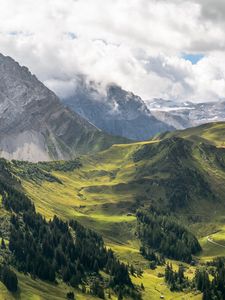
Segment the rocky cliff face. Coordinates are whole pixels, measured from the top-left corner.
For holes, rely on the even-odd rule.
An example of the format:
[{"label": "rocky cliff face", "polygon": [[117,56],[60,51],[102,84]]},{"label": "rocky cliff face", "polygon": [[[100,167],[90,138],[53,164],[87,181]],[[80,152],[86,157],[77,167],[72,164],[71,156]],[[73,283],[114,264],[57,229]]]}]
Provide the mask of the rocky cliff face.
[{"label": "rocky cliff face", "polygon": [[69,159],[78,155],[107,148],[113,143],[122,141],[121,139],[108,136],[78,115],[62,105],[56,95],[46,87],[33,75],[29,71],[26,67],[22,67],[11,58],[0,55],[0,156],[9,159],[19,159],[33,161],[42,161],[56,159]]},{"label": "rocky cliff face", "polygon": [[156,134],[173,129],[173,127],[164,123],[164,122],[157,120],[151,113],[142,99],[130,92],[125,91],[120,87],[116,85],[109,85],[105,95],[98,92],[94,85],[87,85],[81,80],[73,96],[69,98],[62,99],[63,102],[69,107],[95,125],[110,134],[122,136],[134,140],[145,140]]}]

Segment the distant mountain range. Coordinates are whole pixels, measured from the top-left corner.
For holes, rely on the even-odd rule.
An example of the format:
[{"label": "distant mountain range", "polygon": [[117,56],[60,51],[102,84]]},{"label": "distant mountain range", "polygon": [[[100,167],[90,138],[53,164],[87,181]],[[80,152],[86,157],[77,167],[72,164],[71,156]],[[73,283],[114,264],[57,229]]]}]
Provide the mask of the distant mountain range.
[{"label": "distant mountain range", "polygon": [[0,156],[9,159],[20,159],[32,161],[43,161],[57,159],[70,159],[78,155],[105,149],[115,143],[126,142],[125,139],[110,136],[104,133],[74,112],[63,106],[57,96],[40,82],[26,67],[22,67],[16,62],[12,58],[0,55]]},{"label": "distant mountain range", "polygon": [[179,103],[171,100],[155,99],[148,102],[148,107],[152,114],[159,120],[166,123],[171,126],[175,127],[177,129],[183,129],[196,126],[207,123],[213,122],[224,121],[225,119],[225,101],[212,102],[202,103],[197,103],[187,102]]},{"label": "distant mountain range", "polygon": [[154,117],[142,99],[131,92],[125,91],[120,87],[112,84],[107,87],[105,95],[99,92],[94,83],[86,84],[81,78],[72,97],[62,99],[63,103],[79,114],[97,127],[105,131],[110,134],[121,136],[134,140],[146,140],[158,133],[174,130],[174,126],[169,125],[164,122]]},{"label": "distant mountain range", "polygon": [[71,159],[81,154],[91,153],[106,149],[116,143],[127,143],[130,139],[139,141],[146,140],[157,134],[178,129],[182,129],[214,121],[225,121],[225,102],[195,104],[188,102],[181,104],[170,100],[156,99],[144,102],[140,97],[114,84],[109,85],[104,93],[100,92],[94,83],[85,84],[85,80],[80,79],[72,97],[60,99],[34,76],[26,67],[22,67],[10,57],[6,57],[0,54],[0,156],[9,159],[16,159],[34,161],[44,161],[62,159]]},{"label": "distant mountain range", "polygon": [[[158,299],[166,295],[166,299],[183,298],[200,299],[204,286],[199,287],[203,281],[215,296],[223,287],[225,268],[216,258],[224,256],[225,164],[225,122],[214,122],[183,130],[168,131],[181,127],[187,127],[224,117],[224,102],[195,104],[188,102],[182,104],[169,100],[157,99],[145,102],[139,97],[115,85],[109,85],[105,92],[99,92],[95,83],[85,84],[81,81],[73,96],[63,100],[74,112],[62,104],[57,96],[40,82],[27,68],[22,67],[11,58],[0,55],[0,157],[17,159],[12,161],[0,159],[0,193],[1,197],[0,214],[1,258],[0,299],[14,299],[17,293],[21,299],[35,298],[42,299],[74,299],[74,291],[79,299],[101,299],[106,298],[123,299]],[[139,141],[160,132],[148,141],[132,142],[128,138],[113,136],[108,133],[120,134]],[[57,159],[69,160],[36,163],[24,162],[18,160],[40,161]],[[172,260],[175,272],[164,261],[168,259]],[[214,268],[217,264],[222,266],[220,271]],[[166,279],[168,274],[172,277],[171,283]]]},{"label": "distant mountain range", "polygon": [[86,84],[85,81],[80,78],[73,96],[62,98],[62,102],[71,109],[79,114],[97,127],[111,134],[125,137],[130,139],[139,141],[148,139],[152,136],[167,131],[172,131],[176,129],[183,129],[192,127],[211,122],[221,121],[225,120],[225,101],[205,103],[193,103],[189,101],[181,103],[172,100],[156,99],[148,101],[144,101],[138,96],[121,88],[114,84],[109,85],[106,90],[105,94],[98,91],[95,83]]}]

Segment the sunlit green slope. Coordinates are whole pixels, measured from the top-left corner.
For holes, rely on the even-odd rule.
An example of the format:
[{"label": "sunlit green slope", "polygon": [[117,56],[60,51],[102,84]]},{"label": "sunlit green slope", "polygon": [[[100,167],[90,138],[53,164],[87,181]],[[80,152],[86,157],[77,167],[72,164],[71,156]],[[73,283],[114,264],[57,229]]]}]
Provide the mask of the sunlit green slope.
[{"label": "sunlit green slope", "polygon": [[[20,180],[26,193],[34,202],[36,209],[48,219],[52,218],[55,214],[64,219],[75,218],[85,225],[102,234],[108,246],[113,248],[121,259],[145,270],[142,278],[133,278],[133,282],[145,285],[144,299],[159,299],[162,293],[166,299],[201,299],[201,295],[172,293],[164,283],[164,279],[158,277],[158,273],[164,271],[158,268],[154,271],[148,269],[148,263],[139,253],[139,242],[135,234],[136,224],[135,212],[137,208],[153,205],[162,211],[166,213],[171,211],[199,237],[203,250],[199,258],[203,261],[212,257],[225,254],[224,248],[209,241],[209,237],[220,244],[225,244],[225,221],[224,217],[225,207],[225,152],[223,148],[225,141],[225,123],[215,123],[161,136],[150,141],[123,145],[115,145],[107,150],[94,155],[81,157],[78,164],[62,162],[55,163],[38,164],[11,162],[9,166],[10,171]],[[30,289],[25,280],[22,289],[26,295]],[[187,275],[192,277],[194,273],[193,267],[188,266]],[[36,299],[44,299],[38,290]],[[27,296],[23,299],[34,299]],[[36,281],[33,288],[37,287]]]},{"label": "sunlit green slope", "polygon": [[220,147],[224,147],[225,145],[225,123],[223,122],[219,122],[215,123],[211,123],[202,125],[197,127],[191,128],[184,130],[166,134],[166,137],[177,136],[178,136],[195,141],[203,142],[212,144]]},{"label": "sunlit green slope", "polygon": [[[80,219],[97,224],[101,221],[107,224],[111,223],[115,225],[126,219],[131,224],[135,218],[126,215],[133,212],[141,205],[148,205],[153,204],[164,210],[172,209],[175,213],[211,215],[224,206],[223,196],[225,192],[224,182],[225,170],[225,150],[206,143],[195,142],[187,138],[172,136],[164,139],[141,143],[136,143],[129,145],[115,145],[105,151],[89,157],[85,156],[80,158],[81,167],[71,172],[56,171],[50,172],[60,181],[42,180],[41,182],[22,178],[23,185],[29,195],[34,199],[37,209],[47,217],[52,217],[55,213],[65,218],[76,216]],[[22,164],[15,172],[20,174],[19,168],[23,169],[26,166]],[[27,173],[31,172],[34,165],[30,164]],[[181,131],[180,136],[185,134]]]}]

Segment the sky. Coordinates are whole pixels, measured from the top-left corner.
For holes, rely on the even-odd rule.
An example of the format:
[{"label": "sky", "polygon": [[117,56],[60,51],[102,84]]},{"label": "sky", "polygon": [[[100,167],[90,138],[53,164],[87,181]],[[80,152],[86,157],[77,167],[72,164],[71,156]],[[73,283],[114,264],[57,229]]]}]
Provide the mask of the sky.
[{"label": "sky", "polygon": [[87,82],[92,81],[96,82],[103,92],[108,83],[115,83],[147,100],[155,98],[172,99],[180,101],[188,100],[196,102],[221,100],[225,98],[225,0],[219,0],[84,0],[0,0],[1,5],[0,14],[0,53],[11,56],[21,64],[26,66],[42,81],[61,97],[71,96],[76,88],[78,76],[82,74]]}]

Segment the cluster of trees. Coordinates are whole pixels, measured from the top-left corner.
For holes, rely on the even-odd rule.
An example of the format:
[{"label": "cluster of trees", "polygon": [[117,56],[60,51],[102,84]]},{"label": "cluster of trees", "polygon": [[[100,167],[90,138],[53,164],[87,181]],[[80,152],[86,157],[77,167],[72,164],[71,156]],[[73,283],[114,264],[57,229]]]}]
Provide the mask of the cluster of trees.
[{"label": "cluster of trees", "polygon": [[18,281],[16,273],[9,268],[9,267],[5,265],[6,266],[2,266],[0,270],[0,278],[3,283],[7,288],[8,290],[12,292],[16,292],[18,288]]},{"label": "cluster of trees", "polygon": [[191,198],[202,197],[209,199],[215,199],[215,196],[211,190],[209,184],[202,173],[197,170],[197,169],[186,167],[182,164],[179,168],[178,166],[176,170],[172,175],[165,184],[166,186],[166,197],[168,200],[168,209],[175,211],[181,209],[179,208],[187,207],[189,201],[191,201]]},{"label": "cluster of trees", "polygon": [[[51,282],[55,282],[57,277],[61,277],[63,281],[74,287],[76,287],[91,275],[96,277],[91,288],[91,293],[104,299],[104,287],[111,288],[119,294],[124,291],[131,296],[137,294],[131,281],[129,274],[128,267],[117,259],[112,250],[107,250],[101,237],[91,230],[85,228],[76,221],[64,222],[55,216],[51,221],[47,222],[40,214],[36,213],[34,205],[24,194],[17,191],[9,189],[3,193],[3,203],[6,209],[12,211],[10,235],[9,240],[9,249],[12,253],[14,258],[14,263],[18,270],[30,274],[43,280],[47,280]],[[110,280],[106,284],[98,272],[102,270],[110,275]]]},{"label": "cluster of trees", "polygon": [[[148,163],[145,168],[137,167],[137,179],[139,179],[139,183],[146,184],[146,192],[151,189],[151,185],[156,184],[165,190],[165,197],[163,197],[164,202],[160,205],[165,207],[169,210],[178,211],[183,208],[187,208],[189,202],[197,198],[202,198],[212,200],[216,200],[215,195],[211,189],[205,173],[200,171],[193,162],[192,146],[192,142],[186,140],[178,137],[173,137],[171,138],[165,139],[159,143],[144,145],[137,150],[133,155],[133,161],[136,163],[142,160],[148,160],[151,164]],[[164,176],[158,176],[159,173],[164,174],[169,174],[169,176],[165,178]],[[208,153],[204,153],[208,157]],[[212,153],[209,151],[212,158]],[[145,177],[145,183],[143,177]]]},{"label": "cluster of trees", "polygon": [[153,249],[169,258],[180,260],[186,262],[190,262],[192,259],[192,254],[195,254],[201,250],[201,247],[196,237],[183,226],[176,221],[171,217],[163,216],[155,212],[139,210],[136,215],[138,222],[137,230],[138,236],[142,242],[142,246],[146,249]]},{"label": "cluster of trees", "polygon": [[197,269],[194,277],[191,281],[184,275],[184,267],[180,266],[178,271],[174,271],[171,264],[167,264],[165,270],[165,280],[170,287],[171,291],[182,291],[187,288],[190,288],[196,290],[201,291],[203,295],[202,300],[225,300],[225,258],[218,258],[211,262],[207,263],[207,266],[201,267],[201,269]]},{"label": "cluster of trees", "polygon": [[[197,270],[195,276],[194,280],[196,288],[201,291],[203,292],[203,300],[212,300],[210,299],[219,300],[224,300],[225,298],[225,258],[218,258],[212,262],[208,264],[208,268],[204,268],[200,270]],[[209,276],[210,274],[213,278],[214,279],[210,280]]]},{"label": "cluster of trees", "polygon": [[189,281],[184,275],[184,268],[183,266],[179,266],[178,271],[173,270],[172,264],[167,264],[165,270],[165,281],[169,284],[171,292],[172,291],[181,291],[186,288],[190,286],[190,282]]},{"label": "cluster of trees", "polygon": [[14,176],[11,171],[11,163],[3,158],[0,158],[0,178],[1,183],[8,183],[10,184],[13,180],[14,182],[12,183],[16,183],[16,180]]},{"label": "cluster of trees", "polygon": [[13,161],[12,171],[13,171],[13,167],[16,168],[16,172],[19,177],[24,179],[27,180],[31,180],[37,183],[41,183],[42,181],[46,181],[53,182],[62,183],[57,177],[52,175],[51,172],[48,171],[41,167],[41,165],[32,163],[30,162],[17,161]]},{"label": "cluster of trees", "polygon": [[140,248],[140,252],[144,258],[145,258],[150,261],[150,267],[151,269],[155,269],[158,265],[164,265],[165,263],[165,259],[163,255],[161,253],[160,255],[158,254],[148,247],[144,247],[143,244]]},{"label": "cluster of trees", "polygon": [[13,171],[13,167],[17,169],[17,174],[22,178],[26,179],[27,180],[32,180],[38,183],[42,182],[43,180],[51,182],[55,182],[62,183],[56,176],[52,175],[52,171],[63,171],[65,172],[72,171],[81,167],[81,163],[79,159],[77,157],[77,159],[69,161],[65,161],[43,162],[35,163],[13,160],[12,163],[12,173]]},{"label": "cluster of trees", "polygon": [[68,292],[66,296],[68,300],[75,300],[75,297],[74,292]]},{"label": "cluster of trees", "polygon": [[[2,198],[2,203],[7,210],[12,211],[16,213],[18,213],[22,211],[30,211],[35,212],[35,210],[34,206],[31,202],[28,197],[27,197],[22,193],[16,190],[17,189],[12,189],[8,186],[1,191]],[[1,190],[1,186],[0,189]]]},{"label": "cluster of trees", "polygon": [[94,295],[101,299],[105,299],[105,294],[104,287],[102,283],[99,279],[96,278],[92,281],[90,289],[92,295]]},{"label": "cluster of trees", "polygon": [[76,170],[74,169],[79,169],[82,165],[82,164],[79,158],[75,158],[77,159],[66,161],[59,161],[43,162],[39,162],[37,165],[41,167],[43,169],[49,172],[56,171],[61,171],[68,172]]}]

